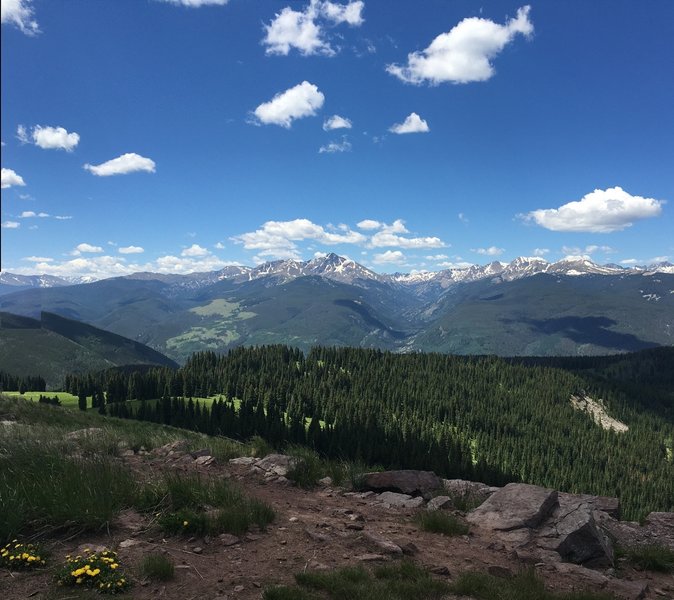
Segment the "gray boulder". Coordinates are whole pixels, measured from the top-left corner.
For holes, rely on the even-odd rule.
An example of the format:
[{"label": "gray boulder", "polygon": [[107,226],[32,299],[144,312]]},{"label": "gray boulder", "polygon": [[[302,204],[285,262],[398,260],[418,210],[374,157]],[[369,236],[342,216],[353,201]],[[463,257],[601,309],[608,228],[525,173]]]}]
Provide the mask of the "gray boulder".
[{"label": "gray boulder", "polygon": [[554,523],[550,526],[548,533],[554,535],[548,547],[556,551],[565,561],[588,566],[608,566],[613,564],[614,557],[612,545],[602,530],[598,527],[594,517],[591,504],[581,503],[573,508],[562,511],[554,517]]},{"label": "gray boulder", "polygon": [[281,476],[285,477],[290,469],[296,464],[296,459],[287,455],[277,454],[270,454],[265,457],[256,463],[255,467],[271,475]]},{"label": "gray boulder", "polygon": [[362,476],[362,487],[365,489],[380,492],[385,491],[389,491],[412,495],[417,494],[423,495],[428,494],[442,487],[441,481],[436,474],[430,471],[402,470],[397,471],[390,471],[367,473]]},{"label": "gray boulder", "polygon": [[526,528],[530,529],[538,527],[544,520],[548,518],[558,502],[558,495],[557,491],[527,484],[511,483],[502,488],[489,497],[485,502],[466,516],[469,522],[482,528],[498,531],[508,531]]},{"label": "gray boulder", "polygon": [[417,508],[423,505],[424,501],[422,497],[413,497],[407,494],[402,494],[388,491],[382,493],[377,496],[377,500],[383,504],[394,507],[411,508]]}]

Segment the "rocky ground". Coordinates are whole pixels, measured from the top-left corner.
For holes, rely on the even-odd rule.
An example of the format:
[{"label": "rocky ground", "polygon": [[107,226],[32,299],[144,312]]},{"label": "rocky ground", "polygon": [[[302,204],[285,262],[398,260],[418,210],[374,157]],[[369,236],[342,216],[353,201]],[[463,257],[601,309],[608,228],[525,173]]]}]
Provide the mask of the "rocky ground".
[{"label": "rocky ground", "polygon": [[[431,570],[439,578],[451,579],[464,570],[478,570],[505,577],[531,565],[553,590],[581,589],[611,591],[621,598],[674,599],[674,580],[671,575],[637,571],[620,561],[613,564],[608,532],[637,543],[656,541],[674,547],[674,515],[667,513],[652,514],[646,527],[621,522],[614,518],[619,510],[616,500],[566,495],[533,486],[511,485],[501,489],[468,482],[440,482],[441,487],[431,493],[424,487],[436,485],[430,473],[382,482],[380,474],[367,492],[353,492],[324,483],[312,492],[295,487],[285,478],[289,458],[276,455],[262,460],[247,457],[220,464],[208,455],[190,455],[175,444],[147,452],[125,451],[120,458],[142,477],[164,469],[195,471],[214,477],[225,477],[237,482],[247,494],[271,503],[277,515],[274,523],[265,531],[253,531],[239,538],[228,534],[213,538],[164,537],[151,518],[127,510],[104,533],[48,541],[54,563],[87,549],[108,548],[118,550],[119,561],[135,581],[129,597],[141,599],[260,599],[266,586],[293,582],[293,575],[299,571],[401,560],[406,556]],[[485,501],[482,506],[465,516],[472,527],[467,535],[452,537],[422,531],[411,519],[418,510],[452,510],[450,499],[460,492]],[[0,570],[0,592],[4,598],[80,598],[71,590],[57,590],[49,571],[13,573]],[[137,567],[143,556],[152,551],[166,552],[176,563],[176,577],[165,585],[139,579]]]}]

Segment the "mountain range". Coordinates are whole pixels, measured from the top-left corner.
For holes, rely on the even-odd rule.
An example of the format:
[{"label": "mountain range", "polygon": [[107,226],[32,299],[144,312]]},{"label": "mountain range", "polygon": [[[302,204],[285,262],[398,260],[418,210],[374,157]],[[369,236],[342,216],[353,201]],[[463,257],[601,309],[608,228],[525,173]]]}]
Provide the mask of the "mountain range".
[{"label": "mountain range", "polygon": [[599,265],[583,257],[570,257],[554,264],[537,257],[431,272],[379,274],[348,258],[332,254],[306,261],[284,260],[268,262],[255,267],[229,266],[217,271],[185,275],[142,273],[85,283],[48,276],[22,276],[0,273],[0,309],[11,313],[35,317],[45,311],[88,323],[146,344],[180,362],[195,351],[207,349],[222,351],[237,345],[284,343],[305,348],[318,344],[372,347],[397,351],[432,351],[468,354],[529,355],[577,355],[618,353],[674,343],[674,266],[668,263],[627,268],[616,265]]}]

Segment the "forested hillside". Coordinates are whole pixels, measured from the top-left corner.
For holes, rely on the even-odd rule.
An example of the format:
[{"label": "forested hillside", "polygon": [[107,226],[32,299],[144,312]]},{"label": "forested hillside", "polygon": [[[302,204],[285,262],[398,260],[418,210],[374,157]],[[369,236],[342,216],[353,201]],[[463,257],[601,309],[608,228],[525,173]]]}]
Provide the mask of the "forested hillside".
[{"label": "forested hillside", "polygon": [[[661,368],[671,364],[672,349],[653,350],[617,359],[594,359],[597,364],[524,364],[495,357],[465,357],[430,354],[401,355],[366,349],[316,348],[307,353],[284,346],[234,349],[222,357],[210,352],[195,354],[181,370],[151,369],[142,373],[113,370],[84,378],[71,375],[66,382],[70,392],[89,395],[97,389],[105,390],[112,415],[158,421],[211,433],[245,438],[258,433],[279,447],[288,442],[306,443],[330,457],[354,459],[382,466],[431,469],[447,477],[475,479],[497,484],[517,479],[567,491],[620,496],[627,517],[634,518],[653,510],[674,510],[674,480],[671,370]],[[630,426],[626,434],[603,430],[587,416],[571,408],[570,396],[582,390],[603,400],[610,414]],[[639,389],[629,373],[659,371]],[[180,399],[218,395],[222,399],[207,403]],[[626,375],[622,378],[603,377],[616,369]],[[142,400],[123,404],[126,399]]]}]

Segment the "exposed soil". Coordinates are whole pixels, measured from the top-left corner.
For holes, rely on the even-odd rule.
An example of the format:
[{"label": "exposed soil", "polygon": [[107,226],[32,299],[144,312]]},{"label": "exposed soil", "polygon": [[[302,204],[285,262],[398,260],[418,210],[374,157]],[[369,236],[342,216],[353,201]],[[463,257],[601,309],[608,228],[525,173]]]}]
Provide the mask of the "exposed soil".
[{"label": "exposed soil", "polygon": [[[117,551],[121,566],[135,582],[126,597],[144,599],[156,598],[182,600],[260,599],[266,585],[294,583],[293,574],[307,569],[321,569],[368,563],[363,555],[384,555],[378,562],[400,560],[400,556],[388,555],[366,538],[367,533],[383,536],[404,549],[415,562],[440,572],[446,567],[447,572],[436,577],[451,579],[464,570],[496,571],[502,566],[501,574],[513,573],[527,565],[526,557],[516,556],[475,527],[466,536],[450,537],[421,531],[412,521],[415,510],[386,507],[343,490],[322,488],[308,492],[291,485],[266,480],[243,465],[211,465],[199,470],[215,477],[228,477],[235,481],[250,495],[268,502],[276,512],[276,520],[264,532],[255,531],[243,536],[239,542],[228,546],[219,538],[165,537],[149,518],[130,510],[124,513],[104,533],[82,535],[72,539],[55,539],[45,542],[51,553],[51,564],[62,565],[67,554],[74,555],[86,548],[106,547]],[[56,586],[50,570],[14,573],[2,569],[0,573],[0,597],[4,600],[31,598],[76,598],[93,596],[96,592],[85,594]],[[593,571],[572,565],[558,565],[538,562],[533,566],[551,589],[569,591],[575,589],[606,590],[606,572]],[[674,599],[674,582],[671,575],[641,572],[626,567],[620,569],[621,584],[629,588],[631,581],[648,582],[648,590],[643,599]],[[143,581],[138,574],[138,566],[145,553],[165,551],[176,563],[175,579],[166,583]],[[177,468],[150,456],[133,455],[123,458],[139,475],[146,477],[160,469]],[[184,466],[185,470],[194,471],[195,466]]]}]

